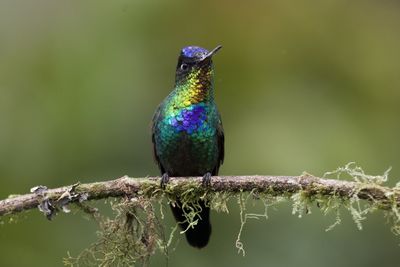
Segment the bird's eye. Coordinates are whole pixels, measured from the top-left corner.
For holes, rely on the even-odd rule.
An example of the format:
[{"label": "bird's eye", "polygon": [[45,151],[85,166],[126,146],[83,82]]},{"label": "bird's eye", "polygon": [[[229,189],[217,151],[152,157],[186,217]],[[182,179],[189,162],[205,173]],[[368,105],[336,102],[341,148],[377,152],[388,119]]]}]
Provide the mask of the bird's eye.
[{"label": "bird's eye", "polygon": [[183,63],[180,65],[180,69],[183,71],[189,70],[187,69],[189,68],[188,64]]}]

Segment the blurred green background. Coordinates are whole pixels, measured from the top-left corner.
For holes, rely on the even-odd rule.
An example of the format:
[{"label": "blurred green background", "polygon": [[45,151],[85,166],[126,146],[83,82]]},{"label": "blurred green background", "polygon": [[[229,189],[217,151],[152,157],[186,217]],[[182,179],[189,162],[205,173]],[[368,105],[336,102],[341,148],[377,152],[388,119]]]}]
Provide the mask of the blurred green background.
[{"label": "blurred green background", "polygon": [[[0,199],[12,193],[26,193],[31,187],[41,184],[50,187],[115,178],[126,174],[135,177],[159,174],[152,158],[149,126],[154,109],[173,87],[177,55],[183,46],[195,44],[211,49],[219,44],[225,46],[215,58],[216,70],[216,97],[223,119],[226,138],[226,158],[220,174],[251,174],[298,175],[305,171],[318,175],[354,160],[370,174],[381,174],[391,165],[391,185],[400,177],[400,117],[400,6],[397,1],[291,1],[283,0],[261,1],[98,1],[0,1]],[[246,257],[239,256],[234,245],[240,222],[237,206],[233,201],[229,215],[212,213],[213,235],[208,247],[200,251],[189,247],[182,237],[170,259],[171,266],[398,266],[400,251],[400,239],[392,235],[382,213],[373,214],[365,222],[363,231],[358,231],[350,217],[345,215],[341,225],[329,232],[324,231],[334,220],[334,216],[323,217],[315,207],[312,214],[301,219],[291,215],[291,205],[286,202],[270,213],[269,221],[250,221],[244,229],[243,238],[247,252]],[[35,210],[24,214],[17,223],[0,225],[0,266],[60,266],[68,250],[74,256],[96,239],[96,224],[78,214],[72,215],[59,214],[51,223]],[[166,260],[158,253],[152,260],[152,266],[164,266]],[[174,224],[169,216],[165,222],[167,229]],[[262,211],[257,205],[252,211]]]}]

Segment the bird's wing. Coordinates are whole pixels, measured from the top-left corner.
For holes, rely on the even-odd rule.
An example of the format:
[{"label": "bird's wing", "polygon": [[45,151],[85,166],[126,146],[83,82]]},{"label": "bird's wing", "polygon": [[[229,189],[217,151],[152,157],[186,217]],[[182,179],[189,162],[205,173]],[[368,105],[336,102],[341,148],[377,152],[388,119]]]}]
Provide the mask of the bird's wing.
[{"label": "bird's wing", "polygon": [[152,139],[153,149],[153,156],[154,160],[157,164],[162,174],[166,172],[161,164],[159,157],[157,156],[156,143],[155,137],[157,129],[156,130],[156,125],[159,120],[160,120],[161,112],[161,103],[156,110],[153,116],[151,128]]},{"label": "bird's wing", "polygon": [[225,140],[223,127],[222,122],[220,117],[219,115],[217,129],[217,135],[218,153],[218,162],[217,171],[216,171],[218,174],[218,170],[220,166],[221,164],[222,166],[224,159],[224,144]]}]

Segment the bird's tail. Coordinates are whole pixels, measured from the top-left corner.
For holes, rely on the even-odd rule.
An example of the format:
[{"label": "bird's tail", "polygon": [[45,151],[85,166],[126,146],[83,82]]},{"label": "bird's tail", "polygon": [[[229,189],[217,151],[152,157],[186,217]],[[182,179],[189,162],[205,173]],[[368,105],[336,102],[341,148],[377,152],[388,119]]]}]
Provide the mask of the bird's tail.
[{"label": "bird's tail", "polygon": [[187,230],[185,233],[187,241],[190,245],[194,247],[201,248],[205,247],[208,243],[211,234],[210,213],[210,208],[205,205],[204,201],[199,200],[199,204],[201,208],[201,210],[197,216],[194,220],[198,219],[197,225],[188,229],[188,222],[185,221],[186,219],[183,212],[181,203],[178,201],[174,206],[170,205],[175,218],[180,224],[182,230]]}]

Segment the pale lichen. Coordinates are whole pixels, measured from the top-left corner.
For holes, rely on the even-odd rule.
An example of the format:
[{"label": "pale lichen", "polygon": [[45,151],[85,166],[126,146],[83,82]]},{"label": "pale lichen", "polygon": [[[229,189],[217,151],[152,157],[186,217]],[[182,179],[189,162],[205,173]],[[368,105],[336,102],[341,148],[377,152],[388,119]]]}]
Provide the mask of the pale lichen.
[{"label": "pale lichen", "polygon": [[[240,192],[237,197],[237,202],[239,206],[240,210],[240,226],[236,240],[235,245],[238,251],[238,254],[245,256],[246,252],[244,246],[244,244],[241,238],[244,227],[248,220],[249,219],[257,219],[255,220],[263,219],[268,220],[268,208],[277,204],[285,200],[285,198],[280,196],[271,195],[264,192],[257,192],[253,190],[248,193]],[[262,213],[250,213],[246,212],[247,206],[250,199],[254,201],[262,201],[264,209]]]},{"label": "pale lichen", "polygon": [[[343,198],[341,202],[337,202],[333,207],[327,207],[328,209],[324,212],[331,210],[336,210],[336,221],[332,226],[328,228],[330,230],[341,222],[339,208],[342,207],[348,210],[352,217],[354,222],[359,230],[362,230],[362,223],[366,218],[367,215],[375,211],[380,207],[388,205],[385,203],[380,203],[383,201],[373,198],[375,197],[369,195],[370,201],[361,201],[358,195],[364,189],[370,189],[377,188],[384,183],[388,181],[388,178],[391,168],[389,168],[381,175],[370,175],[365,173],[363,169],[354,162],[351,162],[330,172],[326,172],[323,176],[324,178],[334,174],[338,180],[344,175],[347,175],[353,181],[357,182],[357,186],[350,194],[347,199]],[[389,211],[385,211],[388,217],[396,218],[399,211],[398,202],[393,197],[391,208]],[[396,220],[393,220],[392,225],[396,225]]]},{"label": "pale lichen", "polygon": [[323,178],[327,177],[334,174],[336,175],[337,179],[340,179],[343,174],[350,176],[356,182],[369,184],[380,185],[388,181],[388,176],[391,169],[391,167],[390,167],[381,175],[369,175],[365,173],[363,169],[359,166],[357,166],[355,162],[351,162],[346,164],[346,165],[342,167],[338,167],[337,169],[333,171],[327,172],[323,175]]}]

